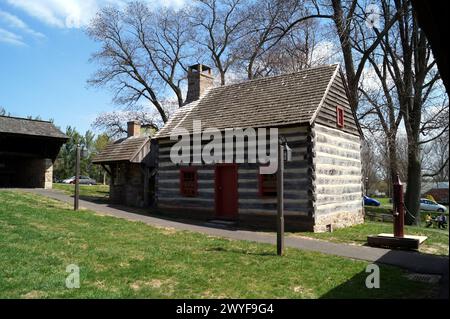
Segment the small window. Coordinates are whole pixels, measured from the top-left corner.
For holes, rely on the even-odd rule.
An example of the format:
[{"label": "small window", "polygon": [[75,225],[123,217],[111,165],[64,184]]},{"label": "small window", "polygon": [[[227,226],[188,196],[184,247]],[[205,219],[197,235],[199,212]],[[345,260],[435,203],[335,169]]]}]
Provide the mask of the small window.
[{"label": "small window", "polygon": [[336,118],[337,126],[340,127],[344,127],[344,109],[342,107],[338,106],[337,105],[336,112]]},{"label": "small window", "polygon": [[275,174],[259,174],[259,192],[260,196],[269,197],[275,197],[277,194],[277,175]]},{"label": "small window", "polygon": [[180,171],[180,193],[185,196],[188,197],[193,197],[197,196],[198,191],[197,176],[197,172],[195,168],[188,167],[190,168],[181,168]]}]

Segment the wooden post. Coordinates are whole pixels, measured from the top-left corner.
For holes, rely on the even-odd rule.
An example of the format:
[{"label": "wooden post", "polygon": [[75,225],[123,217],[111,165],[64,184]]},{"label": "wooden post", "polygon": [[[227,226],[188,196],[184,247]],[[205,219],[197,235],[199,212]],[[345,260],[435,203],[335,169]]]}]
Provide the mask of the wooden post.
[{"label": "wooden post", "polygon": [[279,140],[278,155],[278,159],[277,182],[277,255],[282,256],[284,249],[284,175],[284,144]]},{"label": "wooden post", "polygon": [[393,184],[393,193],[394,201],[393,205],[394,211],[394,237],[398,237],[403,238],[404,236],[404,220],[405,216],[404,211],[403,186],[399,178],[399,175],[397,173],[395,180]]},{"label": "wooden post", "polygon": [[75,184],[74,204],[74,210],[78,210],[79,208],[79,185],[80,165],[80,146],[81,145],[77,144],[76,151],[76,165]]}]

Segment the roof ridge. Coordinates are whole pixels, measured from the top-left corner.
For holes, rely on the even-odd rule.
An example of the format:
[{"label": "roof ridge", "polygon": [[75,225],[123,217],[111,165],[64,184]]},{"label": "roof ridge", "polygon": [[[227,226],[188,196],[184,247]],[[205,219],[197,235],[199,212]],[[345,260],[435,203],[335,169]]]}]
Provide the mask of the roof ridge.
[{"label": "roof ridge", "polygon": [[22,120],[32,121],[39,122],[49,123],[54,125],[54,123],[48,120],[35,119],[31,119],[22,117],[12,116],[4,115],[0,115],[0,117],[7,118],[17,119]]},{"label": "roof ridge", "polygon": [[[331,64],[328,64],[320,65],[291,72],[275,75],[250,79],[244,80],[242,82],[234,83],[223,85],[212,87],[211,86],[210,91],[222,88],[226,88],[234,86],[236,86],[249,83],[253,83],[258,81],[262,81],[276,78],[298,74],[308,71],[321,68],[334,67],[339,67],[339,63],[335,63]],[[207,94],[203,95],[206,96]]]}]

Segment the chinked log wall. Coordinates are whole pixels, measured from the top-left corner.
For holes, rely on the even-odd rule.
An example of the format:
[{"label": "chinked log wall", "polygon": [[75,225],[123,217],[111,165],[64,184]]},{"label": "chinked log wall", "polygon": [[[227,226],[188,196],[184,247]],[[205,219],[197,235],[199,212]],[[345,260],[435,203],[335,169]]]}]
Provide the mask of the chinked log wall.
[{"label": "chinked log wall", "polygon": [[325,231],[327,226],[330,225],[334,228],[339,228],[364,222],[363,221],[362,187],[361,170],[360,147],[360,141],[358,136],[352,135],[339,130],[330,128],[316,124],[314,128],[315,140],[314,148],[316,156],[314,160],[315,174],[315,178],[314,185],[316,194],[315,211],[315,231]]},{"label": "chinked log wall", "polygon": [[[279,134],[284,136],[292,150],[292,161],[285,163],[285,176],[284,180],[285,192],[285,205],[286,225],[287,229],[294,228],[312,229],[313,221],[313,208],[314,192],[312,188],[312,179],[311,175],[313,171],[312,154],[313,137],[309,126],[298,126],[279,129]],[[185,197],[180,194],[179,175],[180,167],[170,161],[170,151],[173,141],[165,139],[159,141],[158,170],[156,181],[157,185],[156,197],[159,208],[163,209],[175,210],[187,217],[198,217],[209,218],[214,217],[215,165],[196,165],[198,174],[198,197]],[[246,163],[238,164],[238,184],[239,218],[240,222],[248,225],[274,227],[276,212],[276,197],[262,197],[259,193],[259,182],[258,177],[259,165],[254,163],[248,163],[247,159],[248,151],[246,147],[245,152]]]},{"label": "chinked log wall", "polygon": [[[110,199],[111,203],[139,207],[144,207],[144,176],[141,170],[140,164],[132,163],[113,163],[109,165],[112,175],[110,183]],[[116,174],[120,171],[119,175]]]}]

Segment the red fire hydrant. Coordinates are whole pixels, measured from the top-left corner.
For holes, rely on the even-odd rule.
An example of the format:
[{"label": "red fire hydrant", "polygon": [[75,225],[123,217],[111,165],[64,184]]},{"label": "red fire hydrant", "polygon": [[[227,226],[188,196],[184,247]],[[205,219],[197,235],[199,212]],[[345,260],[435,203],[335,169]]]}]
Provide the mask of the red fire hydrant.
[{"label": "red fire hydrant", "polygon": [[404,206],[403,189],[403,185],[400,180],[399,175],[397,174],[393,184],[393,198],[394,204],[393,202],[394,214],[394,236],[402,238],[404,237]]}]

